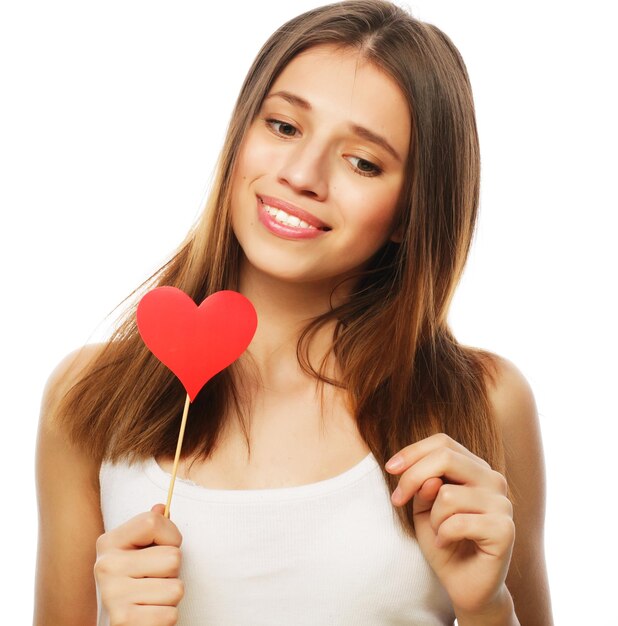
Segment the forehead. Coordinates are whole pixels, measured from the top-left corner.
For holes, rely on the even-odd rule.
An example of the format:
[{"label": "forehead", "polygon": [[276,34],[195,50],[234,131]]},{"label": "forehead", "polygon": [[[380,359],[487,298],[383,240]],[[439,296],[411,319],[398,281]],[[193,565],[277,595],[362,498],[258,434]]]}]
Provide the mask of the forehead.
[{"label": "forehead", "polygon": [[357,49],[349,48],[339,48],[333,45],[321,45],[309,49],[294,57],[278,76],[271,88],[269,94],[284,90],[301,97],[311,105],[311,113],[323,120],[333,123],[349,123],[365,126],[388,137],[403,154],[407,152],[411,125],[409,106],[406,97],[394,79],[377,65],[362,58]]}]

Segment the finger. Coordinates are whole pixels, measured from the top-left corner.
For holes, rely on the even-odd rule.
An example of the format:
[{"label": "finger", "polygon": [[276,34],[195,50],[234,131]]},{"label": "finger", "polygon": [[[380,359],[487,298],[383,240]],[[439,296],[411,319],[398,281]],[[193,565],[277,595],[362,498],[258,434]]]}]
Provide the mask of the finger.
[{"label": "finger", "polygon": [[444,448],[448,448],[461,454],[467,456],[482,466],[489,468],[489,464],[483,459],[474,454],[464,446],[444,433],[438,433],[403,448],[387,462],[387,465],[393,461],[400,459],[402,462],[400,466],[392,469],[386,466],[386,470],[394,474],[398,474],[424,457],[434,451]]},{"label": "finger", "polygon": [[177,624],[179,617],[177,607],[169,606],[161,606],[131,605],[120,610],[114,610],[110,611],[110,620],[112,624],[118,623],[125,624],[138,624],[141,626],[169,626]]},{"label": "finger", "polygon": [[468,456],[455,451],[449,448],[441,448],[434,451],[404,471],[400,478],[398,485],[399,494],[397,498],[393,499],[393,503],[400,506],[405,503],[416,494],[425,481],[433,477],[439,477],[445,482],[483,487],[502,493],[506,487],[502,485],[504,477],[493,470],[483,467]]},{"label": "finger", "polygon": [[114,529],[101,536],[97,544],[97,551],[113,548],[126,549],[145,547],[153,545],[168,545],[180,547],[182,540],[182,535],[173,522],[159,513],[150,511],[136,516]]},{"label": "finger", "polygon": [[450,517],[439,526],[436,542],[439,547],[445,547],[454,542],[465,540],[473,541],[480,550],[493,557],[502,558],[512,549],[515,536],[515,526],[512,519],[508,516],[500,514],[457,514]]},{"label": "finger", "polygon": [[108,603],[113,607],[128,607],[132,605],[177,606],[184,595],[184,584],[180,579],[156,578],[145,578],[137,579],[116,577],[106,583],[104,591]]},{"label": "finger", "polygon": [[513,514],[512,503],[506,497],[484,489],[462,485],[444,484],[439,490],[431,509],[430,518],[430,525],[436,534],[441,525],[450,517],[456,514],[501,514],[512,518]]},{"label": "finger", "polygon": [[157,578],[174,578],[179,577],[181,561],[181,549],[175,546],[153,546],[147,548],[124,550],[112,550],[103,554],[97,559],[96,570],[100,576],[110,575],[123,577],[140,578],[148,577]]},{"label": "finger", "polygon": [[432,477],[423,483],[418,493],[420,497],[429,502],[429,501],[433,502],[439,493],[440,489],[444,483],[442,479],[438,477]]},{"label": "finger", "polygon": [[177,578],[170,579],[166,578],[145,578],[141,579],[135,579],[125,582],[127,589],[127,595],[133,604],[144,605],[177,606],[184,596],[184,585],[183,581]]},{"label": "finger", "polygon": [[415,515],[432,510],[436,498],[444,482],[439,478],[434,477],[425,481],[415,496],[413,502],[413,514]]}]

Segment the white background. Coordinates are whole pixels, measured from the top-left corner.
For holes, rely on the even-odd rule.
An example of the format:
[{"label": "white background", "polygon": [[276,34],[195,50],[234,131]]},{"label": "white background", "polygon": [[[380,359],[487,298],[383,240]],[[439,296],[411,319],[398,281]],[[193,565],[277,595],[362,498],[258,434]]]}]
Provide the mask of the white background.
[{"label": "white background", "polygon": [[[4,289],[2,300],[3,414],[0,585],[3,623],[28,624],[31,618],[37,523],[33,462],[39,400],[48,373],[66,353],[105,334],[107,314],[169,256],[200,212],[238,88],[256,52],[271,32],[288,18],[320,3],[298,1],[229,3],[137,1],[79,2],[3,2],[0,6],[0,244]],[[536,394],[544,440],[548,483],[546,548],[556,625],[618,624],[614,611],[617,513],[615,472],[616,406],[616,254],[615,250],[617,103],[615,92],[617,48],[607,3],[438,1],[409,2],[415,16],[436,24],[452,38],[466,61],[474,88],[482,152],[482,193],[480,223],[470,260],[451,312],[451,325],[460,341],[492,350],[512,360],[529,380]]]}]

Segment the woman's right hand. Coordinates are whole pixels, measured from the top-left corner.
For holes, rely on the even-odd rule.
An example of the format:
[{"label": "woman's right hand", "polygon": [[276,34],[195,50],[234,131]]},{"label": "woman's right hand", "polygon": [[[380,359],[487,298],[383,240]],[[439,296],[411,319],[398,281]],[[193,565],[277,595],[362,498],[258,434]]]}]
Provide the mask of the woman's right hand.
[{"label": "woman's right hand", "polygon": [[163,515],[164,505],[158,504],[153,507],[150,512],[139,514],[120,526],[100,536],[97,541],[97,558],[94,568],[95,577],[102,604],[108,613],[111,626],[171,626],[176,624],[178,619],[178,605],[184,594],[184,584],[179,578],[182,536],[177,527]]}]

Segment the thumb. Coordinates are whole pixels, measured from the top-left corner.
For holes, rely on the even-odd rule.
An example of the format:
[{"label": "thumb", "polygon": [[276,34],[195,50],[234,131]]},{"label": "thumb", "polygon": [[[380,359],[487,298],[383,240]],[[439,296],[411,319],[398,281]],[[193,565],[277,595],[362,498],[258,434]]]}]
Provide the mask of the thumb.
[{"label": "thumb", "polygon": [[425,481],[417,493],[413,496],[413,515],[429,512],[432,507],[439,490],[444,483],[442,479],[438,477],[432,477]]},{"label": "thumb", "polygon": [[156,504],[151,508],[151,512],[159,513],[159,514],[163,515],[165,511],[165,505],[163,504]]}]

